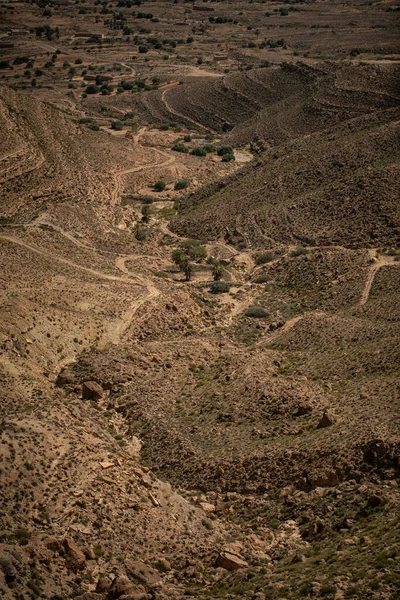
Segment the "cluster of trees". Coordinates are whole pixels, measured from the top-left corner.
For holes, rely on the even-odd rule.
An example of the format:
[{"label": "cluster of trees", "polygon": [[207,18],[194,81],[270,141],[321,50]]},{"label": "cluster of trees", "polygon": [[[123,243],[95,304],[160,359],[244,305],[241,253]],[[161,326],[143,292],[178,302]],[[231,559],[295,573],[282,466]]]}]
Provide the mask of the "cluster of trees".
[{"label": "cluster of trees", "polygon": [[43,25],[45,26],[38,26],[33,29],[31,29],[31,33],[35,33],[36,37],[40,37],[45,36],[47,40],[51,41],[54,37],[58,39],[60,35],[59,28],[57,27],[53,28],[48,25]]},{"label": "cluster of trees", "polygon": [[[117,89],[117,93],[122,93],[125,91],[130,91],[137,92],[143,89],[150,90],[158,87],[159,78],[153,78],[153,88],[141,80],[129,81],[123,80],[119,82]],[[103,79],[101,75],[97,75],[96,78],[95,83],[88,85],[85,90],[85,93],[91,95],[100,93],[103,95],[108,95],[114,90],[114,86],[107,82],[103,82]],[[75,71],[70,71],[71,76],[75,74]]]},{"label": "cluster of trees", "polygon": [[209,18],[209,22],[212,23],[220,24],[229,23],[237,24],[237,20],[233,20],[232,18],[219,16],[219,17],[210,16]]},{"label": "cluster of trees", "polygon": [[[178,39],[165,39],[161,40],[153,36],[150,36],[145,39],[138,36],[134,36],[133,41],[135,45],[139,46],[139,53],[147,53],[149,49],[162,50],[169,50],[170,48],[175,49],[179,45],[186,44],[184,43],[190,44],[193,42],[193,38],[188,36],[187,40],[182,38]],[[141,33],[150,33],[150,30],[144,29],[146,28],[142,28],[138,31]],[[132,29],[131,31],[127,33],[132,33]]]},{"label": "cluster of trees", "polygon": [[233,161],[235,160],[234,153],[232,146],[226,145],[221,147],[217,150],[217,154],[222,157],[222,162],[228,162]]},{"label": "cluster of trees", "polygon": [[179,248],[174,249],[171,256],[172,260],[183,273],[184,273],[186,281],[190,281],[194,270],[193,262],[201,262],[207,259],[207,263],[212,266],[212,274],[214,282],[209,290],[213,293],[221,293],[229,291],[229,285],[227,282],[221,281],[223,276],[223,269],[221,264],[218,260],[211,256],[207,257],[206,249],[200,240],[192,239],[188,239],[181,243]]},{"label": "cluster of trees", "polygon": [[283,38],[280,39],[275,41],[267,40],[264,41],[259,44],[259,49],[263,49],[267,47],[271,48],[284,47],[286,46],[285,42]]},{"label": "cluster of trees", "polygon": [[[208,143],[201,146],[197,146],[190,151],[190,154],[194,156],[205,157],[209,153],[217,152],[218,155],[222,157],[222,162],[229,162],[235,160],[233,148],[230,146],[222,146],[218,148],[212,144]],[[189,148],[181,142],[177,142],[172,146],[172,150],[177,152],[184,153],[189,153]]]}]

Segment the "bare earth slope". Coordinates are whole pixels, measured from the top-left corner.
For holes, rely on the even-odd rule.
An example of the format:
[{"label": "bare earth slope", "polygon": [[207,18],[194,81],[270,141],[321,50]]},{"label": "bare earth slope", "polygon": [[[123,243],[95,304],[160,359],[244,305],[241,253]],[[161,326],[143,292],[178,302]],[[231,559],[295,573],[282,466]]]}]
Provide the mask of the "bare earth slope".
[{"label": "bare earth slope", "polygon": [[[200,70],[199,52],[221,51],[218,28],[229,41],[234,23],[215,23],[185,3],[152,2],[141,6],[119,6],[135,33],[122,32],[109,6],[88,3],[53,7],[5,5],[9,26],[18,24],[18,9],[32,12],[35,26],[46,19],[69,34],[46,40],[46,34],[3,32],[2,51],[29,52],[28,43],[35,42],[35,67],[7,65],[8,86],[0,86],[0,402],[0,595],[8,600],[181,600],[185,598],[242,600],[293,599],[397,598],[399,569],[399,315],[398,91],[394,64],[331,64],[313,57],[308,64],[284,64],[290,49],[250,47],[246,38],[257,39],[258,25],[303,47],[296,33],[296,16],[314,40],[308,16],[318,9],[318,39],[323,50],[337,38],[319,32],[332,3],[292,3],[286,17],[274,3],[228,4],[239,20],[238,61],[262,50],[280,58],[281,66],[226,73],[211,61]],[[99,53],[117,80],[147,74],[136,89],[86,95],[83,76],[96,77]],[[194,149],[213,131],[216,147],[228,143],[252,161],[248,166],[222,162],[214,149],[203,157],[171,150],[177,140]],[[180,40],[175,47],[167,38],[162,48],[141,52],[137,47],[154,28],[167,36],[168,26]],[[113,40],[81,42],[75,24],[104,30]],[[344,23],[361,20],[361,5],[333,6]],[[23,70],[45,68],[35,85],[21,86]],[[379,23],[389,21],[385,3],[365,8]],[[351,37],[347,29],[336,44],[348,54]],[[171,256],[178,248],[192,255],[178,266]],[[228,5],[221,1],[204,5],[224,16]],[[369,21],[367,41],[383,37]],[[393,26],[381,46],[392,51]]]},{"label": "bare earth slope", "polygon": [[212,238],[223,237],[246,246],[267,247],[282,243],[336,244],[358,246],[399,243],[399,220],[397,196],[398,182],[398,123],[399,113],[396,108],[356,118],[322,132],[303,136],[281,146],[276,150],[265,151],[256,165],[248,167],[232,183],[228,180],[212,189],[202,190],[182,201],[180,213],[174,224],[175,230],[186,235],[200,234]]}]

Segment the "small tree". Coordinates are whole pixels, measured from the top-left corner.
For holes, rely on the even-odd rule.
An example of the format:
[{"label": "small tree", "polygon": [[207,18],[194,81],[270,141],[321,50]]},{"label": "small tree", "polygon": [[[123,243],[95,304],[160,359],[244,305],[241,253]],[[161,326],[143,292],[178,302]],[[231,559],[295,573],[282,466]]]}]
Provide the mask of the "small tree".
[{"label": "small tree", "polygon": [[178,248],[174,250],[171,255],[172,261],[180,268],[182,261],[183,257],[185,256],[183,251],[180,249]]},{"label": "small tree", "polygon": [[87,86],[85,91],[87,95],[88,94],[91,95],[99,93],[100,89],[99,87],[93,84],[91,84]]},{"label": "small tree", "polygon": [[115,120],[111,122],[111,127],[113,130],[120,131],[122,130],[124,125],[123,124],[122,122],[118,120]]},{"label": "small tree", "polygon": [[186,281],[190,281],[192,277],[193,271],[193,266],[189,261],[185,261],[182,266],[183,271],[185,275],[185,279]]},{"label": "small tree", "polygon": [[179,142],[172,146],[172,150],[176,152],[184,153],[188,153],[188,149],[183,143]]},{"label": "small tree", "polygon": [[196,147],[192,149],[191,154],[192,155],[196,156],[205,157],[207,154],[207,150],[203,147]]},{"label": "small tree", "polygon": [[149,204],[146,204],[142,206],[141,214],[142,212],[142,221],[146,223],[147,223],[150,221],[151,209]]},{"label": "small tree", "polygon": [[214,281],[218,281],[221,280],[223,274],[223,270],[221,265],[219,261],[217,260],[216,259],[213,263],[212,268],[212,273]]}]

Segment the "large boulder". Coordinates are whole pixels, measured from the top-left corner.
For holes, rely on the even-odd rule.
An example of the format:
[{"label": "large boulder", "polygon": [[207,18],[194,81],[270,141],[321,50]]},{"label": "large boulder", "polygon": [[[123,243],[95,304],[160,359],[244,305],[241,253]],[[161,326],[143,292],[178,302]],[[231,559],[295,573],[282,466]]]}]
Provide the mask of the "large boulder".
[{"label": "large boulder", "polygon": [[317,426],[318,430],[320,428],[325,428],[330,426],[334,424],[335,422],[335,418],[332,412],[328,410],[327,409],[324,413]]},{"label": "large boulder", "polygon": [[128,559],[125,560],[125,565],[128,575],[148,587],[157,587],[161,585],[162,581],[159,572],[155,569],[151,567],[140,561]]},{"label": "large boulder", "polygon": [[82,398],[89,400],[100,400],[103,396],[103,389],[97,382],[93,381],[87,381],[82,384]]},{"label": "large boulder", "polygon": [[84,552],[78,548],[74,541],[69,538],[66,538],[63,543],[64,548],[66,555],[66,560],[67,566],[71,571],[76,572],[80,571],[85,569],[86,563]]},{"label": "large boulder", "polygon": [[75,383],[76,381],[76,377],[74,372],[69,369],[64,369],[59,373],[56,381],[56,385],[61,387],[67,385],[71,385]]},{"label": "large boulder", "polygon": [[248,567],[248,563],[241,556],[228,551],[222,551],[218,556],[216,561],[216,565],[225,569],[229,571],[234,571],[239,569]]},{"label": "large boulder", "polygon": [[116,599],[120,598],[126,600],[146,600],[148,596],[145,590],[142,586],[135,585],[127,576],[121,575],[115,579],[108,593],[108,598],[112,599]]}]

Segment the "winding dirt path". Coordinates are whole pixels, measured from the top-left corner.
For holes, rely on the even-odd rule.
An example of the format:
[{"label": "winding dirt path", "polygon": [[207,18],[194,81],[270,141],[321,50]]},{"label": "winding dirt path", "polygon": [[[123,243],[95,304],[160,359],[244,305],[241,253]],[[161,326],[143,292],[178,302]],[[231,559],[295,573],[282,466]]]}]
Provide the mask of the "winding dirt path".
[{"label": "winding dirt path", "polygon": [[369,273],[359,304],[361,306],[365,305],[368,300],[369,296],[376,274],[381,267],[388,266],[395,264],[394,257],[392,256],[387,256],[381,255],[372,266]]},{"label": "winding dirt path", "polygon": [[[141,171],[148,169],[162,168],[174,163],[176,159],[173,155],[170,155],[166,152],[153,147],[152,150],[160,156],[165,158],[165,160],[160,162],[155,162],[143,165],[136,166],[128,169],[117,171],[113,174],[114,184],[114,188],[111,193],[111,204],[114,209],[116,205],[121,192],[122,182],[122,177],[128,174]],[[138,132],[133,139],[135,145],[140,145],[140,139],[146,129],[143,127]]]},{"label": "winding dirt path", "polygon": [[123,257],[117,257],[115,265],[125,273],[125,276],[116,276],[107,274],[97,270],[82,266],[69,260],[55,255],[51,253],[37,248],[12,236],[0,234],[0,239],[23,247],[50,260],[62,263],[81,271],[88,273],[102,279],[112,281],[117,281],[126,284],[136,286],[140,285],[146,288],[147,292],[133,301],[128,310],[124,312],[121,316],[110,320],[106,327],[103,335],[98,344],[98,348],[102,349],[109,343],[116,344],[120,343],[122,336],[131,323],[136,313],[141,306],[160,295],[161,293],[149,278],[143,277],[128,271],[125,266],[125,261],[129,259],[130,255]]},{"label": "winding dirt path", "polygon": [[83,266],[74,262],[41,249],[35,247],[19,239],[8,235],[0,234],[0,239],[23,247],[52,261],[56,261],[82,271],[93,275],[101,279],[137,285],[143,283],[143,278],[135,276],[130,276],[135,278],[136,282],[126,277],[116,276]]}]

